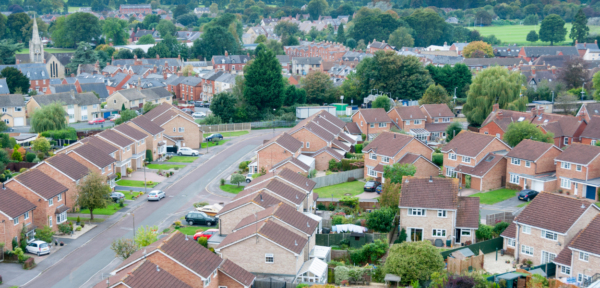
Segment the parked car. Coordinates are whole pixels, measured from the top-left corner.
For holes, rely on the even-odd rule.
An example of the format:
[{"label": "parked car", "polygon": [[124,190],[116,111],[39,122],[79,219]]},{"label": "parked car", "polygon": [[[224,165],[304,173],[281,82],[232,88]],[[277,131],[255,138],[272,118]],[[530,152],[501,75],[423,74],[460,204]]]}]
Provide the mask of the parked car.
[{"label": "parked car", "polygon": [[203,112],[194,112],[192,115],[193,118],[201,118],[206,117],[206,114]]},{"label": "parked car", "polygon": [[377,186],[381,185],[381,183],[377,181],[368,181],[364,186],[364,191],[367,192],[375,192],[377,188]]},{"label": "parked car", "polygon": [[247,174],[246,177],[246,183],[250,183],[251,182],[253,178],[252,179],[252,174]]},{"label": "parked car", "polygon": [[211,226],[217,222],[217,220],[215,217],[211,217],[202,212],[194,211],[190,211],[185,217],[185,221],[190,225],[202,225]]},{"label": "parked car", "polygon": [[382,190],[382,185],[378,185],[376,189],[377,194],[381,194]]},{"label": "parked car", "polygon": [[203,105],[203,107],[209,108],[210,106],[210,102],[204,102]]},{"label": "parked car", "polygon": [[526,201],[528,202],[535,198],[539,193],[538,191],[528,189],[524,189],[526,190],[523,190],[519,193],[518,198],[520,200]]},{"label": "parked car", "polygon": [[45,242],[40,240],[35,240],[27,245],[25,253],[26,252],[30,253],[35,254],[38,256],[44,255],[46,254],[50,254],[50,249],[49,244]]},{"label": "parked car", "polygon": [[195,156],[199,155],[199,152],[188,147],[181,147],[180,149],[179,147],[178,155],[183,156],[183,155],[188,156]]},{"label": "parked car", "polygon": [[89,120],[88,123],[90,125],[101,124],[105,122],[105,119],[103,118],[94,118],[96,119]]},{"label": "parked car", "polygon": [[196,233],[193,237],[196,242],[199,239],[197,238],[203,237],[207,238],[207,241],[213,235],[218,234],[219,229],[208,229],[208,230]]},{"label": "parked car", "polygon": [[192,111],[192,109],[186,108],[182,108],[184,109],[180,109],[184,112],[190,114],[191,114],[195,111]]},{"label": "parked car", "polygon": [[217,133],[218,134],[212,134],[204,139],[207,141],[208,143],[208,141],[221,140],[223,139],[223,136],[222,135]]},{"label": "parked car", "polygon": [[121,117],[121,115],[119,114],[115,114],[109,117],[110,121],[114,122],[115,121]]},{"label": "parked car", "polygon": [[166,197],[166,193],[160,190],[152,190],[148,195],[148,201],[159,201],[164,198]]},{"label": "parked car", "polygon": [[194,101],[194,106],[197,107],[203,107],[203,102],[201,101],[196,101],[195,103]]},{"label": "parked car", "polygon": [[114,202],[119,202],[122,198],[124,201],[124,194],[119,192],[112,192],[110,196],[111,198]]}]

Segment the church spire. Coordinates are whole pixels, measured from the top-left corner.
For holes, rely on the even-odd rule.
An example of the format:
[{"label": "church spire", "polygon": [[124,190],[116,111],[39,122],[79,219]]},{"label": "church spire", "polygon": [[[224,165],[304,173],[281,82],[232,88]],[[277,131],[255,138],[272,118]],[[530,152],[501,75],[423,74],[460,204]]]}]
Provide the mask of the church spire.
[{"label": "church spire", "polygon": [[37,22],[35,15],[34,16],[32,20],[33,21],[32,34],[32,39],[31,39],[29,44],[30,52],[30,62],[33,63],[43,63],[43,59],[44,59],[43,55],[44,53],[43,49],[43,45],[40,37],[39,34]]}]

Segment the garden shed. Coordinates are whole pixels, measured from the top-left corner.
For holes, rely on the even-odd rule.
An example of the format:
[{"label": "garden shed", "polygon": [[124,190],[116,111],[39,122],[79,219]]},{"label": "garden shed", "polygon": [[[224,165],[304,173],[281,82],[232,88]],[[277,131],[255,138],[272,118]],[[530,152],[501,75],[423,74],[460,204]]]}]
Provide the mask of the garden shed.
[{"label": "garden shed", "polygon": [[295,282],[300,283],[304,282],[305,283],[319,283],[323,284],[327,282],[327,272],[328,266],[325,262],[318,258],[314,258],[304,263],[299,272],[296,278]]}]

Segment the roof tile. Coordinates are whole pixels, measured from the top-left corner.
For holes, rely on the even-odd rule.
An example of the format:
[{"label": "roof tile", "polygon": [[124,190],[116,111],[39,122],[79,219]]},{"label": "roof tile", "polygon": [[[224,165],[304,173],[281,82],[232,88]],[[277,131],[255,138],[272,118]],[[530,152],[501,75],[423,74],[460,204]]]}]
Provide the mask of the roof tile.
[{"label": "roof tile", "polygon": [[402,207],[427,208],[434,209],[457,209],[458,205],[458,179],[454,178],[440,178],[436,177],[430,178],[404,177],[401,190],[401,193],[399,206]]},{"label": "roof tile", "polygon": [[587,209],[592,204],[586,201],[550,193],[543,192],[538,194],[524,210],[515,218],[515,222],[559,233],[566,233],[571,227]]},{"label": "roof tile", "polygon": [[506,157],[516,158],[525,160],[534,161],[536,160],[548,151],[554,145],[551,143],[546,143],[538,141],[531,140],[529,139],[525,139],[516,146],[508,153],[507,152]]},{"label": "roof tile", "polygon": [[30,202],[26,199],[7,187],[6,186],[4,190],[0,188],[0,212],[5,214],[12,218],[15,218],[23,214],[36,208],[36,205]]},{"label": "roof tile", "polygon": [[81,179],[89,173],[89,169],[84,165],[78,162],[74,159],[64,154],[58,154],[45,160],[49,164],[76,181]]},{"label": "roof tile", "polygon": [[63,185],[41,171],[37,169],[31,169],[13,178],[20,183],[33,191],[46,199],[49,199],[69,190]]}]

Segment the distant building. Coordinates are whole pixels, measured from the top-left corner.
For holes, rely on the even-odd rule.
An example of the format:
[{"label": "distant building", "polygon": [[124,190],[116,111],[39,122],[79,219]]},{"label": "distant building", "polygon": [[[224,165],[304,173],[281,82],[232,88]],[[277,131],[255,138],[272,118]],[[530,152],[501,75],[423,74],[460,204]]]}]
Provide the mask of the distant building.
[{"label": "distant building", "polygon": [[144,4],[140,5],[120,5],[119,13],[125,14],[132,13],[143,13],[150,14],[152,13],[152,9],[150,4]]}]

